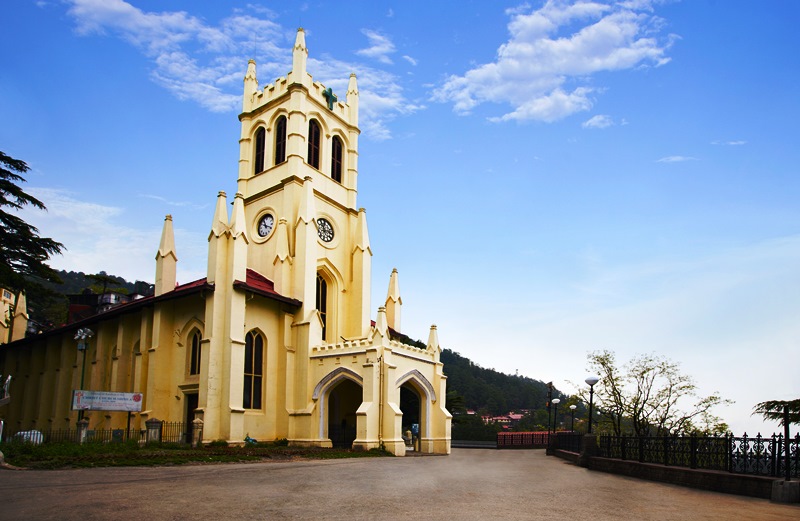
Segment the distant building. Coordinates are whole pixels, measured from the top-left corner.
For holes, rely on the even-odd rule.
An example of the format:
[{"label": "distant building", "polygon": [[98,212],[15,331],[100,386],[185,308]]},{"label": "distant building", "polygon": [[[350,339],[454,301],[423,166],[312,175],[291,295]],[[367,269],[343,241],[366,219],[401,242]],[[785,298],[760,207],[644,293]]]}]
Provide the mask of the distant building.
[{"label": "distant building", "polygon": [[[248,435],[259,440],[287,439],[292,446],[343,446],[364,449],[383,447],[397,455],[406,454],[402,430],[418,423],[421,452],[449,454],[451,416],[445,407],[446,386],[436,325],[430,328],[425,348],[399,343],[392,331],[401,331],[401,301],[397,270],[390,275],[386,301],[371,321],[371,250],[365,210],[357,205],[359,92],[354,74],[342,99],[308,75],[305,36],[301,28],[296,35],[291,73],[260,88],[254,60],[249,62],[245,76],[237,186],[230,215],[227,195],[220,191],[210,228],[206,278],[176,286],[177,253],[171,216],[166,217],[157,253],[154,295],[123,303],[96,301],[86,305],[103,312],[80,318],[74,323],[24,340],[15,335],[10,344],[0,346],[0,374],[13,374],[11,403],[0,412],[10,430],[73,428],[78,414],[70,409],[70,393],[79,387],[83,360],[74,339],[78,327],[94,330],[86,355],[86,390],[144,393],[142,412],[134,416],[133,426],[141,429],[148,418],[188,423],[202,419],[204,442],[221,439],[239,444]],[[126,414],[87,412],[91,428],[125,428]]]}]

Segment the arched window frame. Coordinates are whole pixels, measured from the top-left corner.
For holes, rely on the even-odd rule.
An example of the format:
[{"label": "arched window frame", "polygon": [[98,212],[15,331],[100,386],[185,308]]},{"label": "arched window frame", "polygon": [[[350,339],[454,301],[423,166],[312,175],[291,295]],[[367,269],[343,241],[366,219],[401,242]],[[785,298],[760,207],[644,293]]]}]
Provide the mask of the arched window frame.
[{"label": "arched window frame", "polygon": [[262,125],[256,130],[254,138],[255,142],[254,151],[254,174],[257,174],[265,170],[265,157],[266,135],[266,130]]},{"label": "arched window frame", "polygon": [[333,136],[331,143],[331,178],[338,183],[342,183],[343,167],[344,163],[343,158],[344,148],[342,140],[337,136]]},{"label": "arched window frame", "polygon": [[264,337],[258,330],[252,330],[247,333],[245,341],[244,362],[243,408],[253,410],[262,409],[263,403],[264,348],[266,343]]},{"label": "arched window frame", "polygon": [[326,340],[328,316],[328,284],[325,278],[320,272],[318,272],[316,282],[316,309],[318,310],[322,324],[322,341]]},{"label": "arched window frame", "polygon": [[201,357],[202,349],[201,343],[202,339],[201,333],[196,328],[189,334],[189,355],[188,374],[191,376],[195,376],[200,374]]},{"label": "arched window frame", "polygon": [[319,123],[316,119],[312,119],[309,121],[308,134],[308,154],[307,161],[309,165],[319,170],[320,166],[321,148],[321,127]]},{"label": "arched window frame", "polygon": [[279,116],[275,123],[275,143],[274,164],[277,165],[286,161],[286,151],[287,129],[287,120],[286,116]]}]

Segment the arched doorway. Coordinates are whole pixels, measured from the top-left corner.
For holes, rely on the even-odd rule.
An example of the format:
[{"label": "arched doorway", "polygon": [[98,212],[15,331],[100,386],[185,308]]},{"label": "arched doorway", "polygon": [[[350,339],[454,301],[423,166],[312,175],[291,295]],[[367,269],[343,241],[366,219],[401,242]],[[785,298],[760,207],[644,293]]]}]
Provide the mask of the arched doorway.
[{"label": "arched doorway", "polygon": [[333,447],[344,448],[351,448],[357,432],[356,412],[363,399],[363,392],[361,386],[349,379],[345,378],[332,389],[328,396],[328,437],[332,443]]},{"label": "arched doorway", "polygon": [[[420,395],[413,385],[407,382],[400,387],[400,408],[402,412],[402,434],[406,443],[407,449],[414,448],[410,450],[419,450],[420,445],[418,441],[421,437],[423,433],[423,429],[421,399]],[[411,433],[411,440],[406,440],[408,431]]]}]

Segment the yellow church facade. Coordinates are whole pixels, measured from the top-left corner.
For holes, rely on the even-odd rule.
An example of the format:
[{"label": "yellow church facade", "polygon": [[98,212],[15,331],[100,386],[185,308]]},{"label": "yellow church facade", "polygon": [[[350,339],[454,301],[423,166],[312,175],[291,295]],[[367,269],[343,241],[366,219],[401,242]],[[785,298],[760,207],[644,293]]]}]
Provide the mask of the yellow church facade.
[{"label": "yellow church facade", "polygon": [[[85,353],[85,390],[143,393],[142,412],[134,414],[132,427],[141,429],[148,418],[184,423],[202,419],[202,441],[224,440],[240,444],[247,435],[258,440],[288,439],[290,445],[328,447],[336,445],[366,450],[381,447],[397,455],[405,455],[404,431],[418,424],[419,451],[430,453],[450,453],[450,415],[445,406],[446,385],[436,327],[431,326],[426,347],[400,343],[402,301],[396,269],[390,276],[386,300],[372,321],[370,295],[372,257],[365,210],[357,206],[359,96],[356,77],[351,75],[344,101],[306,72],[307,51],[303,29],[298,30],[290,74],[260,87],[254,60],[249,62],[244,81],[237,191],[231,203],[224,192],[219,193],[209,235],[207,277],[176,287],[177,256],[171,216],[166,217],[156,259],[155,293],[60,329],[0,346],[0,374],[12,374],[11,403],[0,411],[8,430],[74,428],[78,413],[71,410],[71,391],[79,388]],[[126,428],[127,414],[93,411],[85,413],[92,429]],[[77,351],[75,333],[80,327],[93,330],[86,353]]]}]

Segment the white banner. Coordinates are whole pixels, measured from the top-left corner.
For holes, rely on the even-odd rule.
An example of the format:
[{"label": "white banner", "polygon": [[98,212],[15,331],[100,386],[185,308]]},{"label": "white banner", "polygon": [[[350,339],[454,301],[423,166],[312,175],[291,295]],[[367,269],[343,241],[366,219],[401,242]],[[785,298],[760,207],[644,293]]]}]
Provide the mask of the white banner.
[{"label": "white banner", "polygon": [[73,390],[72,410],[91,410],[140,412],[142,409],[142,393],[132,393],[110,392],[79,390]]}]

